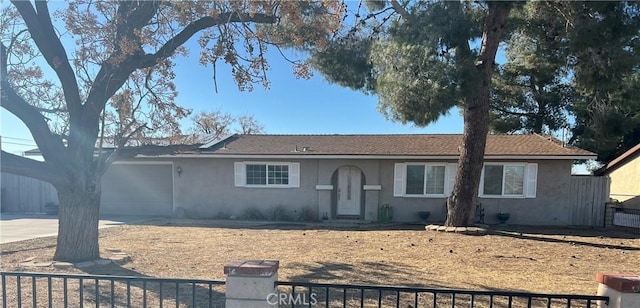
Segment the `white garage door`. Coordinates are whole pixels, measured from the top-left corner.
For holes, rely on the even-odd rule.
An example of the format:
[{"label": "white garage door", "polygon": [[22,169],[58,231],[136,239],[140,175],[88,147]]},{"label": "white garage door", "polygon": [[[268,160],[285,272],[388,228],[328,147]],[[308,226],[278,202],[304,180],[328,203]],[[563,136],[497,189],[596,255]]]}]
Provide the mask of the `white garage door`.
[{"label": "white garage door", "polygon": [[127,215],[171,215],[173,211],[173,189],[172,168],[172,164],[112,164],[102,178],[102,191],[101,208],[100,212],[104,214]]}]

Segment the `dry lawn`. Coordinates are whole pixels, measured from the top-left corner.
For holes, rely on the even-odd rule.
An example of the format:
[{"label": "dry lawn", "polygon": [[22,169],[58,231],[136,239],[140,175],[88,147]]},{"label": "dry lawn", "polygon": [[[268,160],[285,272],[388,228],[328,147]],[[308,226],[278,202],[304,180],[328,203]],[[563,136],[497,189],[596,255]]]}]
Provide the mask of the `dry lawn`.
[{"label": "dry lawn", "polygon": [[[117,248],[131,255],[132,261],[121,266],[113,265],[85,269],[87,273],[175,278],[224,279],[223,266],[231,260],[246,259],[271,259],[280,260],[279,280],[436,287],[523,291],[549,293],[595,294],[596,287],[595,276],[596,272],[639,272],[640,242],[638,234],[580,229],[517,228],[493,230],[491,234],[478,236],[426,231],[422,227],[360,230],[356,227],[327,229],[325,225],[275,224],[261,224],[220,226],[220,221],[212,225],[190,221],[191,226],[170,224],[166,225],[130,225],[101,230],[100,243],[103,255],[108,255],[106,249]],[[55,237],[39,239],[1,245],[2,257],[0,268],[4,271],[23,271],[84,273],[78,269],[58,270],[52,267],[38,268],[19,267],[20,261],[34,256],[38,262],[49,260],[54,252]]]}]

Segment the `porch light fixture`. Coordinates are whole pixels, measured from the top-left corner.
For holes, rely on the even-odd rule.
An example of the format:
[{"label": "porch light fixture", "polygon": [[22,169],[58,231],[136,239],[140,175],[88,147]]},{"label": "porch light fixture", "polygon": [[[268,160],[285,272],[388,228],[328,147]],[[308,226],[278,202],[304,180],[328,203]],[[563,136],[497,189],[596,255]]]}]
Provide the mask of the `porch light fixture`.
[{"label": "porch light fixture", "polygon": [[177,166],[176,170],[179,176],[180,176],[182,172],[182,168],[179,166]]}]

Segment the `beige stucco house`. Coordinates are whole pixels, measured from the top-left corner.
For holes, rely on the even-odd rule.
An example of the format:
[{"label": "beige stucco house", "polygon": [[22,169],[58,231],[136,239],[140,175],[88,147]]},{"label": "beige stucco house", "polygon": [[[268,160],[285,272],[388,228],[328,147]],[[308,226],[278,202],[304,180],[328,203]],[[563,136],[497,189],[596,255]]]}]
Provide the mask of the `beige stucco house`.
[{"label": "beige stucco house", "polygon": [[[392,220],[400,222],[417,221],[419,211],[431,211],[430,221],[444,220],[446,199],[452,189],[462,135],[234,135],[207,143],[194,151],[155,156],[142,156],[117,162],[110,167],[102,181],[102,213],[118,214],[172,215],[181,212],[192,217],[240,217],[249,210],[268,211],[276,206],[294,215],[311,211],[316,219],[370,221],[379,221],[383,208],[388,215],[387,204],[393,210]],[[529,135],[488,135],[479,195],[488,223],[496,222],[495,213],[508,211],[511,215],[509,223],[535,225],[570,225],[568,198],[573,160],[596,158],[593,153],[565,145],[553,138],[534,134]]]},{"label": "beige stucco house", "polygon": [[610,177],[611,184],[610,189],[610,198],[623,203],[627,207],[631,207],[640,209],[640,144],[638,144],[610,162],[598,171],[597,174],[602,175],[606,175]]}]

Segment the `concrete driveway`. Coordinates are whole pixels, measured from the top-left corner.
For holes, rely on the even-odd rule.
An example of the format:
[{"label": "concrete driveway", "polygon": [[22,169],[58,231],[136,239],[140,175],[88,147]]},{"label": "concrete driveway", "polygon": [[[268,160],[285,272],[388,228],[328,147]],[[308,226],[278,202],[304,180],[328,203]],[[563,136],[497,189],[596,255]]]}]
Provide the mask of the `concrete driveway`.
[{"label": "concrete driveway", "polygon": [[[0,216],[0,244],[20,241],[30,239],[49,236],[53,236],[57,235],[58,227],[58,221],[57,216],[40,214],[8,214],[2,213]],[[99,228],[104,228],[133,223],[138,223],[152,219],[152,217],[140,217],[133,216],[127,217],[124,216],[120,217],[108,217],[99,221]]]}]

